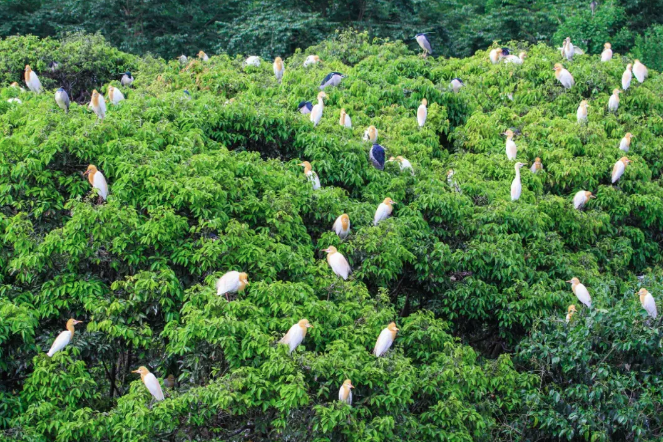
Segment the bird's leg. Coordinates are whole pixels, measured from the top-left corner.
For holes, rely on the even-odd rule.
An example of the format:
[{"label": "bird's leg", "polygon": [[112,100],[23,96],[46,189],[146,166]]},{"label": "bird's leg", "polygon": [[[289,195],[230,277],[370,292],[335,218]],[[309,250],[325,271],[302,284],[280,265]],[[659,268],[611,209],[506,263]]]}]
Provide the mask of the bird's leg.
[{"label": "bird's leg", "polygon": [[228,302],[230,302],[229,295],[227,291],[225,294]]}]

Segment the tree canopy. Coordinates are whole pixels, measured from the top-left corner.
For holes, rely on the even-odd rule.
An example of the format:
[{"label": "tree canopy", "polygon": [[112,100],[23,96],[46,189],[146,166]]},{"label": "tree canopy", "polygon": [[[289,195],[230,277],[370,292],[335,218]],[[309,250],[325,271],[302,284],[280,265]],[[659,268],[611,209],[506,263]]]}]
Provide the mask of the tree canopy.
[{"label": "tree canopy", "polygon": [[[496,43],[467,58],[421,57],[406,43],[369,38],[369,33],[344,32],[286,58],[282,84],[275,79],[270,58],[257,67],[244,65],[244,57],[223,54],[187,63],[121,52],[99,35],[74,34],[62,40],[12,36],[1,41],[0,131],[0,430],[6,439],[31,441],[272,440],[323,441],[620,440],[659,441],[663,432],[663,327],[642,308],[636,292],[643,287],[662,300],[661,246],[663,221],[663,78],[653,68],[643,85],[634,79],[615,113],[606,106],[631,57],[619,52],[606,64],[593,54],[563,62],[576,81],[568,91],[555,79],[553,64],[563,61],[558,50],[542,43],[502,42],[514,52],[527,51],[525,64],[490,64],[488,53]],[[346,75],[338,87],[328,87],[322,122],[316,127],[296,109],[301,100],[315,101],[321,80],[332,70]],[[388,156],[403,156],[413,164],[413,174],[388,161],[383,171],[372,167],[363,133],[374,124]],[[109,108],[101,122],[86,106],[92,88],[106,94],[109,84],[122,90],[127,99]],[[249,285],[229,300],[216,294],[215,281],[231,269],[248,273]],[[510,200],[515,163],[506,159],[504,131],[513,129],[522,168],[522,197]],[[294,353],[276,342],[303,317],[314,325]],[[348,260],[353,272],[346,281],[333,274],[322,250],[334,245]],[[94,163],[108,180],[110,194],[102,204],[82,173]],[[39,95],[8,86],[13,80],[22,83],[24,64],[30,64],[48,91]],[[371,354],[379,333],[393,320],[400,330],[391,349],[380,359]],[[51,358],[45,354],[70,317],[80,320],[70,344]],[[166,399],[157,403],[134,372],[145,365],[161,383]],[[580,305],[567,281],[577,276],[592,295],[593,308]],[[391,217],[373,226],[374,211],[387,196],[398,202]],[[345,212],[351,220],[351,234],[343,241],[330,229],[335,219]],[[67,114],[57,107],[52,92],[62,85],[74,99]],[[613,166],[624,155],[633,160],[617,183],[610,182]],[[355,386],[352,406],[336,400],[345,378]],[[307,160],[319,177],[323,188],[314,191],[300,164]],[[595,195],[581,211],[573,208],[572,197],[582,189]],[[575,113],[582,99],[590,101],[588,123],[578,124]],[[428,119],[421,129],[415,115],[423,98],[428,101]],[[617,147],[627,131],[635,135],[627,155]],[[135,78],[132,88],[120,86],[121,73],[130,70]],[[341,108],[352,118],[352,130],[338,125]],[[314,53],[323,61],[305,69],[301,64]],[[527,170],[538,156],[544,168],[535,174]],[[465,85],[455,94],[448,85],[459,77]],[[567,325],[565,318],[570,303],[578,308]],[[169,374],[176,378],[172,388],[164,384]]]}]

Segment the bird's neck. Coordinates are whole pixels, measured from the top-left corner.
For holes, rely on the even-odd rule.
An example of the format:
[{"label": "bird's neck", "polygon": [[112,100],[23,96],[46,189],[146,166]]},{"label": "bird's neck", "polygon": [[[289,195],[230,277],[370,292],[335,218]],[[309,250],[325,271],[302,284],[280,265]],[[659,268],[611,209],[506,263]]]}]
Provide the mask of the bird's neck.
[{"label": "bird's neck", "polygon": [[520,179],[520,168],[516,168],[515,170],[516,174],[516,178],[519,179]]},{"label": "bird's neck", "polygon": [[93,185],[94,183],[94,176],[96,172],[90,172],[92,173],[88,174],[88,179],[89,183]]},{"label": "bird's neck", "polygon": [[68,332],[69,330],[72,336],[72,338],[75,332],[75,329],[73,324],[67,324],[66,328],[67,328]]}]

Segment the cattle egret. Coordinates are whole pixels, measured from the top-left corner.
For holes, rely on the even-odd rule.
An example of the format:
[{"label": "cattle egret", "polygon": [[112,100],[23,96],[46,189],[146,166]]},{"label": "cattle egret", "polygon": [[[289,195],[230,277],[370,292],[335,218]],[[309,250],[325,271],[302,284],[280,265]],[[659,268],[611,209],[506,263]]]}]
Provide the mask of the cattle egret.
[{"label": "cattle egret", "polygon": [[348,214],[341,214],[335,221],[332,227],[332,229],[341,239],[345,239],[350,233],[350,222]]},{"label": "cattle egret", "polygon": [[25,92],[25,89],[21,87],[20,86],[17,82],[12,82],[10,85],[10,87],[16,88],[20,90],[21,92]]},{"label": "cattle egret", "polygon": [[657,319],[657,309],[655,301],[652,295],[645,288],[641,288],[638,293],[640,301],[642,306],[653,319]]},{"label": "cattle egret", "polygon": [[342,79],[346,77],[346,76],[338,72],[331,72],[323,79],[319,88],[320,90],[324,90],[327,87],[332,86],[336,87],[341,83]]},{"label": "cattle egret", "polygon": [[37,75],[31,68],[29,65],[26,65],[24,75],[25,82],[29,90],[38,94],[42,92],[43,88]]},{"label": "cattle egret", "polygon": [[419,45],[423,50],[423,57],[426,58],[428,54],[432,54],[432,48],[430,43],[426,35],[422,33],[418,34],[417,34],[415,38]]},{"label": "cattle egret", "polygon": [[141,375],[141,379],[147,389],[154,398],[158,401],[164,400],[164,395],[158,380],[146,367],[142,366],[137,370],[132,371],[132,373],[137,373]]},{"label": "cattle egret", "polygon": [[630,86],[632,79],[632,64],[629,63],[626,68],[622,76],[622,88],[623,90],[627,90]]},{"label": "cattle egret", "polygon": [[261,67],[260,66],[261,61],[259,56],[249,56],[245,61],[245,66]]},{"label": "cattle egret", "polygon": [[101,199],[105,201],[108,195],[108,188],[106,180],[103,174],[93,165],[89,165],[84,175],[88,177],[89,183],[96,189],[98,194]]},{"label": "cattle egret", "polygon": [[198,56],[203,62],[205,62],[209,61],[209,57],[208,56],[205,52],[201,51],[199,51]]},{"label": "cattle egret", "polygon": [[22,102],[23,101],[18,98],[11,98],[6,101],[9,103],[14,103],[21,104]]},{"label": "cattle egret", "polygon": [[577,113],[577,122],[580,124],[586,124],[588,121],[588,108],[589,106],[587,101],[586,100],[582,100],[578,108]]},{"label": "cattle egret", "polygon": [[55,100],[58,105],[61,109],[65,110],[66,113],[68,113],[70,104],[70,100],[68,95],[66,91],[62,88],[58,88],[56,92],[55,93]]},{"label": "cattle egret", "polygon": [[572,318],[572,317],[577,311],[575,305],[570,305],[568,308],[567,314],[566,317],[566,323],[569,323]]},{"label": "cattle egret", "polygon": [[592,199],[596,198],[591,192],[587,191],[582,191],[577,192],[574,197],[573,200],[573,204],[574,208],[579,210],[584,207],[584,205],[590,200],[588,199]]},{"label": "cattle egret", "polygon": [[103,95],[99,94],[97,90],[93,90],[92,96],[91,98],[90,107],[98,117],[99,119],[103,120],[105,116],[106,112],[106,106],[105,101]]},{"label": "cattle egret", "polygon": [[530,169],[532,173],[536,173],[542,170],[543,170],[543,165],[542,167],[541,159],[538,157],[537,157],[534,162]]},{"label": "cattle egret", "polygon": [[328,97],[324,92],[320,92],[317,97],[318,102],[312,109],[310,113],[310,121],[314,123],[314,127],[318,125],[322,117],[324,106],[323,100]]},{"label": "cattle egret", "polygon": [[[121,101],[125,99],[124,95],[123,94],[120,90],[112,86],[108,86],[108,94],[109,102],[114,105],[116,105]],[[185,90],[185,94],[189,92]]]},{"label": "cattle egret", "polygon": [[447,173],[447,182],[450,187],[456,192],[458,193],[462,193],[460,188],[456,180],[453,178],[455,174],[454,170],[450,169]]},{"label": "cattle egret", "polygon": [[378,131],[375,126],[370,125],[367,129],[364,134],[363,138],[365,141],[369,141],[374,144],[377,143],[378,137]]},{"label": "cattle egret", "polygon": [[276,78],[279,83],[281,83],[283,75],[284,75],[284,65],[282,60],[280,57],[276,57],[273,66],[273,70]]},{"label": "cattle egret", "polygon": [[347,379],[344,382],[339,391],[339,401],[349,404],[347,405],[352,405],[352,393],[351,389],[356,388],[352,385],[351,380]]},{"label": "cattle egret", "polygon": [[388,327],[382,330],[377,340],[376,344],[374,348],[373,353],[376,357],[380,357],[386,353],[394,342],[396,335],[399,330],[394,322],[391,322]]},{"label": "cattle egret", "polygon": [[301,101],[298,106],[298,110],[303,114],[310,114],[314,105],[310,102],[306,101]]},{"label": "cattle egret", "polygon": [[229,302],[229,293],[238,293],[244,290],[248,282],[248,273],[241,273],[237,271],[229,271],[216,281],[217,296],[225,295]]},{"label": "cattle egret", "polygon": [[319,178],[316,172],[313,171],[311,164],[307,161],[300,163],[299,165],[304,167],[304,171],[305,175],[311,183],[314,190],[318,190],[321,186]]},{"label": "cattle egret", "polygon": [[626,157],[622,157],[617,161],[613,167],[611,178],[613,184],[619,180],[623,174],[627,165],[632,161]]},{"label": "cattle egret", "polygon": [[352,128],[352,125],[350,117],[346,113],[345,109],[341,109],[340,116],[339,124],[342,126],[346,128]]},{"label": "cattle egret", "polygon": [[504,58],[505,63],[510,63],[518,65],[522,65],[524,63],[524,59],[527,57],[526,52],[520,52],[519,56],[511,55],[509,55]]},{"label": "cattle egret", "polygon": [[648,76],[648,71],[646,67],[640,61],[636,59],[634,62],[633,67],[633,73],[638,81],[639,83],[643,83]]},{"label": "cattle egret", "polygon": [[382,221],[386,219],[391,216],[393,209],[393,204],[397,204],[391,198],[387,197],[378,207],[375,213],[373,223],[375,227]]},{"label": "cattle egret", "polygon": [[634,136],[630,133],[627,133],[621,140],[620,142],[619,149],[625,152],[628,152],[630,148],[631,141]]},{"label": "cattle egret", "polygon": [[182,54],[179,58],[178,56],[178,60],[182,65],[186,65],[188,61],[188,57],[186,55]]},{"label": "cattle egret", "polygon": [[563,86],[566,90],[570,88],[575,84],[573,77],[568,70],[565,69],[561,64],[557,63],[554,67],[555,75],[558,80]]},{"label": "cattle egret", "polygon": [[580,282],[578,278],[575,277],[570,280],[565,282],[572,283],[572,290],[580,302],[590,308],[591,308],[591,298],[589,293],[586,287],[582,284]]},{"label": "cattle egret", "polygon": [[124,73],[120,81],[122,86],[129,86],[134,82],[134,78],[131,73],[131,72],[128,71]]},{"label": "cattle egret", "polygon": [[327,253],[327,261],[329,265],[332,269],[335,274],[345,280],[346,280],[351,272],[351,269],[346,259],[334,246],[331,246],[326,249],[321,250]]},{"label": "cattle egret", "polygon": [[303,67],[307,67],[318,63],[321,61],[319,56],[315,55],[308,55],[303,64]]},{"label": "cattle egret", "polygon": [[426,121],[427,117],[427,101],[424,97],[424,99],[422,99],[421,103],[417,111],[417,121],[420,128],[423,127]]},{"label": "cattle egret", "polygon": [[176,381],[174,375],[171,374],[167,376],[167,377],[163,382],[165,387],[172,389],[176,386]]},{"label": "cattle egret", "polygon": [[397,161],[399,164],[401,172],[404,170],[409,169],[410,173],[414,176],[414,172],[411,164],[408,160],[401,156],[393,157],[393,156],[389,158],[388,162],[392,162]]},{"label": "cattle egret", "polygon": [[458,93],[459,91],[464,85],[463,81],[459,78],[454,78],[450,83],[450,87],[454,93]]},{"label": "cattle egret", "polygon": [[569,61],[571,61],[574,55],[580,55],[584,54],[584,51],[577,47],[572,44],[570,37],[567,37],[565,40],[561,49],[562,56]]},{"label": "cattle egret", "polygon": [[306,319],[302,319],[297,323],[292,326],[287,333],[279,342],[281,344],[285,344],[289,346],[289,353],[292,353],[296,348],[303,340],[306,335],[308,328],[312,328],[314,326]]},{"label": "cattle egret", "polygon": [[517,155],[517,147],[513,139],[514,134],[512,130],[509,129],[501,135],[507,136],[506,145],[506,155],[509,160],[515,160]]},{"label": "cattle egret", "polygon": [[55,340],[47,354],[50,358],[56,353],[60,351],[70,343],[73,337],[75,330],[74,325],[84,322],[72,318],[67,321],[66,330],[61,332]]},{"label": "cattle egret", "polygon": [[385,160],[385,148],[380,145],[376,143],[372,145],[372,146],[369,152],[369,157],[371,162],[376,169],[380,170],[384,170]]},{"label": "cattle egret", "polygon": [[516,201],[520,198],[522,190],[520,171],[521,168],[527,164],[519,162],[515,164],[515,172],[516,176],[512,182],[511,189],[511,201]]},{"label": "cattle egret", "polygon": [[618,110],[620,100],[618,95],[622,92],[618,89],[614,89],[612,94],[609,100],[608,107],[610,111],[615,112]]},{"label": "cattle egret", "polygon": [[492,50],[491,50],[489,54],[490,62],[491,60],[492,64],[496,64],[501,60],[503,56],[503,52],[502,48],[497,48]]},{"label": "cattle egret", "polygon": [[602,62],[606,62],[612,59],[613,53],[610,43],[605,43],[604,45],[604,49],[601,55],[601,60]]}]

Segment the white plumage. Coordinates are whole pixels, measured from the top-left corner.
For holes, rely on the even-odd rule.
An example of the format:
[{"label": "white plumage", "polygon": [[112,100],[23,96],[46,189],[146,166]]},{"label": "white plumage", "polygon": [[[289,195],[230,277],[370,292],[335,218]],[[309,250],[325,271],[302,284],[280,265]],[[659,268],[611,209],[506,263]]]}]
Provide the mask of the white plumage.
[{"label": "white plumage", "polygon": [[340,125],[346,128],[352,128],[352,125],[351,120],[349,116],[346,112],[345,109],[341,109],[341,112],[339,122]]},{"label": "white plumage", "polygon": [[90,107],[98,117],[99,119],[103,120],[105,116],[106,112],[106,106],[104,97],[95,90],[93,90],[92,96],[90,104]]},{"label": "white plumage", "polygon": [[388,327],[382,330],[377,340],[374,348],[373,353],[376,357],[380,357],[386,353],[394,342],[398,328],[396,328],[395,323],[391,322]]},{"label": "white plumage", "polygon": [[158,380],[154,374],[150,373],[146,367],[142,366],[137,370],[133,371],[133,373],[138,373],[141,375],[141,379],[145,386],[153,397],[158,401],[164,400],[164,395],[162,391],[161,386]]},{"label": "white plumage", "polygon": [[314,64],[316,64],[321,61],[320,60],[319,56],[315,55],[308,55],[303,64],[303,67],[307,67]]},{"label": "white plumage", "polygon": [[109,100],[113,105],[117,105],[120,101],[124,100],[125,98],[122,92],[118,89],[112,86],[109,86],[108,90]]},{"label": "white plumage", "polygon": [[603,52],[602,52],[601,56],[601,60],[602,62],[606,62],[612,59],[613,53],[610,43],[605,43]]},{"label": "white plumage", "polygon": [[386,198],[378,207],[375,213],[374,218],[374,226],[376,226],[382,221],[388,218],[392,213],[393,209],[392,205],[396,203],[390,198]]},{"label": "white plumage", "polygon": [[497,64],[502,58],[502,50],[501,48],[498,48],[491,50],[489,54],[490,62],[491,60],[492,64]]},{"label": "white plumage", "polygon": [[350,273],[351,273],[351,269],[345,257],[340,253],[337,250],[333,245],[328,248],[323,250],[323,251],[327,252],[327,261],[329,265],[332,269],[335,274],[345,280],[348,278]]},{"label": "white plumage", "polygon": [[587,123],[588,119],[588,108],[589,106],[586,100],[583,100],[580,104],[577,111],[577,121],[579,124],[583,124]]},{"label": "white plumage", "polygon": [[652,295],[644,288],[639,291],[641,305],[648,313],[653,319],[657,319],[657,309],[655,301]]},{"label": "white plumage", "polygon": [[520,198],[522,190],[521,178],[520,173],[520,168],[526,164],[520,162],[515,164],[515,173],[516,175],[511,185],[511,201],[516,201]]},{"label": "white plumage", "polygon": [[29,65],[26,65],[25,70],[25,81],[27,86],[29,90],[38,94],[42,92],[43,88],[37,75],[34,71],[32,71]]},{"label": "white plumage", "polygon": [[573,200],[573,204],[574,208],[579,210],[580,209],[588,202],[590,198],[594,198],[594,197],[591,193],[591,192],[581,190],[581,191],[577,192],[574,197]]},{"label": "white plumage", "polygon": [[450,86],[452,90],[454,93],[458,93],[459,91],[464,85],[459,79],[455,78],[450,82]]},{"label": "white plumage", "polygon": [[414,175],[414,171],[411,164],[408,160],[401,156],[396,156],[398,157],[390,157],[388,161],[389,162],[394,162],[394,161],[398,162],[400,169],[401,172],[405,170],[409,170],[412,175]]},{"label": "white plumage", "polygon": [[365,141],[369,141],[374,144],[377,143],[378,137],[378,130],[374,127],[376,126],[369,126],[365,132],[364,131],[363,140]]},{"label": "white plumage", "polygon": [[564,88],[569,89],[575,84],[574,79],[570,72],[564,68],[561,64],[556,64],[554,69],[556,78],[562,84]]},{"label": "white plumage", "polygon": [[618,110],[619,105],[620,101],[619,96],[620,91],[617,89],[615,89],[609,100],[608,107],[610,111],[615,112]]},{"label": "white plumage", "polygon": [[306,319],[302,319],[297,323],[292,326],[287,333],[279,342],[279,343],[288,345],[289,349],[289,353],[291,353],[300,345],[307,333],[307,328],[314,327]]},{"label": "white plumage", "polygon": [[299,165],[304,167],[304,171],[305,175],[311,183],[314,190],[318,190],[321,186],[319,178],[316,172],[313,171],[311,165],[308,161],[304,161]]},{"label": "white plumage", "polygon": [[245,65],[247,66],[260,67],[260,63],[261,63],[260,57],[256,56],[249,56],[245,61]]},{"label": "white plumage", "polygon": [[522,65],[524,62],[525,57],[526,59],[526,54],[525,52],[521,52],[518,56],[512,55],[508,55],[504,60],[505,63],[510,63],[518,65]]},{"label": "white plumage", "polygon": [[566,317],[566,323],[569,323],[572,317],[576,312],[576,309],[574,305],[570,305],[572,306],[569,306]]},{"label": "white plumage", "polygon": [[587,306],[587,307],[591,308],[591,304],[592,304],[590,295],[586,287],[579,282],[578,278],[572,278],[572,280],[566,282],[572,283],[572,290],[580,302]]},{"label": "white plumage", "polygon": [[631,140],[633,136],[632,134],[628,133],[621,139],[619,149],[627,153],[630,149]]},{"label": "white plumage", "polygon": [[346,380],[341,387],[339,391],[339,400],[348,404],[348,405],[352,405],[352,391],[351,391],[354,386],[352,385],[350,380]]},{"label": "white plumage", "polygon": [[225,274],[220,278],[216,282],[217,295],[219,296],[224,295],[228,296],[229,293],[236,293],[242,291],[245,287],[248,281],[248,274],[236,271],[230,271]]},{"label": "white plumage", "polygon": [[276,57],[276,58],[273,65],[273,70],[276,78],[279,83],[281,83],[284,73],[284,65],[282,60],[280,57]]},{"label": "white plumage", "polygon": [[630,86],[632,79],[632,64],[628,64],[627,67],[622,76],[622,88],[623,90],[627,90]]},{"label": "white plumage", "polygon": [[638,81],[639,83],[643,83],[648,76],[648,71],[646,67],[638,60],[635,60],[633,66],[633,73]]},{"label": "white plumage", "polygon": [[198,56],[203,62],[205,62],[209,61],[209,57],[205,52],[201,51],[199,51]]},{"label": "white plumage", "polygon": [[615,163],[611,176],[612,182],[613,184],[619,180],[621,178],[625,171],[626,165],[632,160],[628,160],[626,157],[623,157]]},{"label": "white plumage", "polygon": [[101,172],[97,171],[94,175],[93,180],[93,187],[98,190],[98,194],[106,201],[108,194],[108,186],[106,180],[104,176]]},{"label": "white plumage", "polygon": [[318,104],[314,105],[312,110],[310,113],[310,121],[313,122],[314,126],[317,126],[322,118],[324,106],[324,99],[328,96],[323,92],[318,93]]},{"label": "white plumage", "polygon": [[417,111],[417,120],[419,127],[423,127],[426,121],[427,117],[427,100],[423,99]]},{"label": "white plumage", "polygon": [[349,218],[347,214],[343,214],[337,218],[333,224],[332,229],[341,239],[346,239],[350,232],[350,222]]},{"label": "white plumage", "polygon": [[507,130],[503,135],[507,136],[505,147],[507,158],[512,161],[516,159],[517,155],[517,147],[513,139],[514,134],[511,130]]},{"label": "white plumage", "polygon": [[68,345],[71,340],[74,334],[68,330],[65,330],[60,333],[53,343],[50,349],[47,354],[50,357],[61,350]]}]

